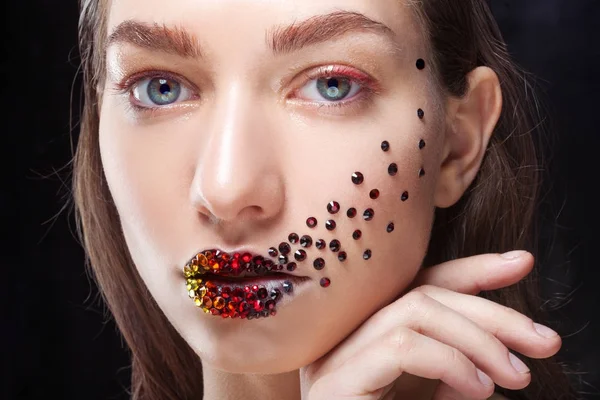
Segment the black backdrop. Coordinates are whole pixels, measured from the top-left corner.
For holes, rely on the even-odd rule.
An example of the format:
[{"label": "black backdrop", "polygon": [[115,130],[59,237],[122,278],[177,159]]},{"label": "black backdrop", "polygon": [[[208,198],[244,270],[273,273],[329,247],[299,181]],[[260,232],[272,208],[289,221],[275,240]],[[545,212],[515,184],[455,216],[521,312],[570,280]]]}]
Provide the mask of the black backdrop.
[{"label": "black backdrop", "polygon": [[[1,398],[6,399],[125,399],[129,373],[127,356],[112,322],[107,321],[94,284],[85,275],[83,252],[75,239],[73,216],[66,204],[69,194],[71,144],[70,111],[76,123],[80,93],[76,39],[78,11],[76,1],[53,1],[32,0],[5,2],[2,68],[2,161],[4,177],[0,191],[0,206],[2,242],[2,327],[0,334],[2,345]],[[583,384],[584,398],[600,398],[600,345],[595,341],[600,335],[600,277],[593,251],[598,240],[598,218],[593,204],[597,188],[600,113],[598,97],[600,90],[600,49],[599,39],[600,0],[491,0],[492,5],[514,58],[535,75],[548,104],[548,123],[558,134],[547,140],[549,181],[541,212],[545,254],[540,261],[546,295],[552,298],[545,306],[553,311],[554,325],[565,337],[561,357],[577,372],[572,379]],[[72,133],[75,140],[77,132],[75,123]]]}]

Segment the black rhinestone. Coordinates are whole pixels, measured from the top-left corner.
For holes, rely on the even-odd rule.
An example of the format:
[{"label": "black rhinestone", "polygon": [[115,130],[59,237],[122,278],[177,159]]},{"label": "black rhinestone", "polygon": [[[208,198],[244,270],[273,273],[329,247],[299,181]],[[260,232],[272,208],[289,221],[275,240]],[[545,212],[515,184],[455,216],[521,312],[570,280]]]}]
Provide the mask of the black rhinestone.
[{"label": "black rhinestone", "polygon": [[275,300],[275,301],[279,299],[281,296],[281,292],[279,289],[275,288],[273,289],[272,289],[269,295],[271,299]]},{"label": "black rhinestone", "polygon": [[406,190],[405,193],[404,191],[401,197],[401,199],[403,202],[408,200],[409,196],[409,194]]},{"label": "black rhinestone", "polygon": [[276,248],[272,247],[270,248],[269,248],[268,252],[271,257],[277,257],[278,253],[278,250]]},{"label": "black rhinestone", "polygon": [[340,243],[338,240],[335,239],[331,241],[329,245],[330,250],[331,250],[334,252],[338,252],[340,249],[341,244]]},{"label": "black rhinestone", "polygon": [[426,145],[426,143],[422,138],[419,143],[419,149],[423,149]]},{"label": "black rhinestone", "polygon": [[297,250],[294,254],[294,258],[298,261],[304,261],[306,258],[306,253],[304,250],[300,249],[301,250]]},{"label": "black rhinestone", "polygon": [[295,244],[298,242],[299,238],[299,236],[295,233],[291,233],[288,238],[288,239],[290,243]]},{"label": "black rhinestone", "polygon": [[371,250],[366,250],[363,254],[363,259],[365,260],[369,260],[371,258],[372,254]]},{"label": "black rhinestone", "polygon": [[292,262],[287,265],[287,270],[291,272],[295,270],[297,266],[298,265],[294,262]]},{"label": "black rhinestone", "polygon": [[257,295],[259,299],[266,299],[268,295],[268,292],[266,288],[262,287],[258,290]]},{"label": "black rhinestone", "polygon": [[352,176],[352,182],[357,185],[359,185],[363,183],[364,182],[364,178],[363,174],[359,172],[355,172]]},{"label": "black rhinestone", "polygon": [[292,282],[288,281],[284,281],[282,284],[283,288],[286,293],[290,293],[293,289],[293,285]]},{"label": "black rhinestone", "polygon": [[425,61],[422,59],[418,59],[416,63],[416,67],[420,70],[423,70],[425,67]]},{"label": "black rhinestone", "polygon": [[335,201],[331,201],[327,206],[327,209],[330,214],[334,214],[338,213],[340,209],[340,205],[339,203]]},{"label": "black rhinestone", "polygon": [[325,267],[325,263],[324,259],[320,258],[318,258],[314,260],[313,265],[316,270],[321,270]]},{"label": "black rhinestone", "polygon": [[279,244],[279,252],[284,255],[290,254],[291,248],[288,243],[283,242]]},{"label": "black rhinestone", "polygon": [[424,168],[421,168],[419,171],[419,177],[423,177],[425,175],[425,171]]},{"label": "black rhinestone", "polygon": [[374,215],[375,214],[373,209],[369,208],[370,209],[365,210],[363,214],[363,216],[364,220],[369,221],[373,219]]},{"label": "black rhinestone", "polygon": [[338,256],[338,260],[341,262],[345,261],[347,259],[347,255],[346,252],[342,251],[343,252],[339,252]]},{"label": "black rhinestone", "polygon": [[300,243],[302,247],[307,248],[311,246],[313,242],[311,237],[307,235],[301,236]]},{"label": "black rhinestone", "polygon": [[318,239],[315,244],[316,248],[320,250],[325,248],[326,246],[326,242],[322,239]]},{"label": "black rhinestone", "polygon": [[377,199],[379,197],[380,193],[378,189],[375,189],[371,190],[369,195],[371,199]]},{"label": "black rhinestone", "polygon": [[352,235],[353,239],[355,240],[359,240],[362,236],[362,232],[359,230],[355,230]]},{"label": "black rhinestone", "polygon": [[423,119],[424,117],[424,111],[422,109],[418,109],[417,113],[419,118],[419,119]]},{"label": "black rhinestone", "polygon": [[357,212],[358,211],[354,208],[351,208],[347,210],[347,216],[350,218],[354,218],[356,216]]},{"label": "black rhinestone", "polygon": [[394,223],[389,223],[387,227],[387,232],[390,233],[394,231],[395,227]]},{"label": "black rhinestone", "polygon": [[315,228],[317,225],[317,219],[313,217],[309,217],[306,222],[307,226],[310,228]]},{"label": "black rhinestone", "polygon": [[398,167],[396,163],[393,163],[389,165],[388,169],[388,173],[390,176],[394,176],[396,175],[398,171]]},{"label": "black rhinestone", "polygon": [[274,264],[270,259],[269,261],[268,259],[264,261],[264,266],[267,271],[271,271],[273,268],[273,264]]},{"label": "black rhinestone", "polygon": [[330,231],[333,231],[336,227],[336,222],[332,220],[328,220],[326,223],[326,229]]},{"label": "black rhinestone", "polygon": [[388,141],[383,141],[381,145],[381,149],[385,152],[389,151],[390,147],[390,145]]},{"label": "black rhinestone", "polygon": [[279,257],[279,264],[282,265],[287,264],[288,262],[288,257],[285,255],[281,254]]}]

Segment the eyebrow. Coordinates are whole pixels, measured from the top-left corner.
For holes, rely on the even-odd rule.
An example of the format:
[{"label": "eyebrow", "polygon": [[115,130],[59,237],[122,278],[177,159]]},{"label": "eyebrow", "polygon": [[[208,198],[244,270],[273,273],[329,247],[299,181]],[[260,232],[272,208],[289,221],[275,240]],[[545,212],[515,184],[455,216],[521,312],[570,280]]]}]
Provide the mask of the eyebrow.
[{"label": "eyebrow", "polygon": [[[303,21],[284,26],[276,26],[266,32],[265,39],[267,44],[274,55],[286,54],[297,51],[309,46],[336,39],[352,32],[367,32],[385,36],[393,40],[394,32],[384,24],[369,18],[363,14],[357,12],[337,11],[328,14],[313,16]],[[184,58],[201,58],[203,53],[199,42],[193,34],[178,26],[172,27],[155,23],[150,24],[133,20],[128,20],[119,24],[110,35],[107,42],[107,47],[117,43],[129,43],[145,49],[178,55]]]}]

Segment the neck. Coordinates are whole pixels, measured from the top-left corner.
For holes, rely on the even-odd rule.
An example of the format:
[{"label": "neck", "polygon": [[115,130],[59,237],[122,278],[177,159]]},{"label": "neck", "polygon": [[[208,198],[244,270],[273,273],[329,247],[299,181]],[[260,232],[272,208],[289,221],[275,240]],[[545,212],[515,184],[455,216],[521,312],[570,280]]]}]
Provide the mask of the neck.
[{"label": "neck", "polygon": [[266,400],[300,400],[300,384],[298,371],[281,374],[268,375],[250,374],[234,374],[215,369],[203,363],[204,399],[217,400],[257,399]]}]

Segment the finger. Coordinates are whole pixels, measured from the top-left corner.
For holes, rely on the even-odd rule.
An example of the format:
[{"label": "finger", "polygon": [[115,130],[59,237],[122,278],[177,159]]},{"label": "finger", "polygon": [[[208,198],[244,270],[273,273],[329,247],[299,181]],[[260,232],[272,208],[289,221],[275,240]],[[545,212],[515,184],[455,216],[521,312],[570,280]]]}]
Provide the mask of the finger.
[{"label": "finger", "polygon": [[407,292],[416,287],[424,285],[433,285],[466,294],[476,294],[485,290],[493,290],[512,285],[523,279],[533,269],[534,257],[529,252],[511,252],[503,255],[497,254],[485,254],[453,260],[431,267],[423,269],[417,276],[408,289]]},{"label": "finger", "polygon": [[516,369],[515,365],[521,366],[515,356],[511,354],[503,343],[489,332],[483,329],[469,319],[420,291],[412,291],[402,299],[405,304],[399,304],[395,310],[391,308],[387,317],[391,330],[396,326],[402,326],[407,327],[457,349],[471,360],[497,383],[503,387],[516,390],[524,388],[529,384],[531,378],[528,368]]},{"label": "finger", "polygon": [[528,317],[510,308],[479,297],[463,295],[449,290],[433,286],[426,285],[414,289],[441,303],[472,321],[477,325],[497,338],[507,347],[532,358],[547,358],[557,353],[562,345],[561,337],[555,332],[543,326],[536,324]]},{"label": "finger", "polygon": [[316,398],[366,400],[377,400],[381,394],[381,388],[391,384],[404,372],[429,379],[440,379],[461,393],[474,398],[488,398],[495,389],[489,376],[485,385],[479,376],[486,377],[466,356],[456,349],[405,327],[400,327],[374,343],[367,349],[348,360],[341,368],[317,381],[311,389],[310,398],[315,394]]},{"label": "finger", "polygon": [[478,399],[470,398],[465,396],[456,390],[445,383],[444,382],[440,382],[436,389],[432,398],[432,400],[480,400]]}]

